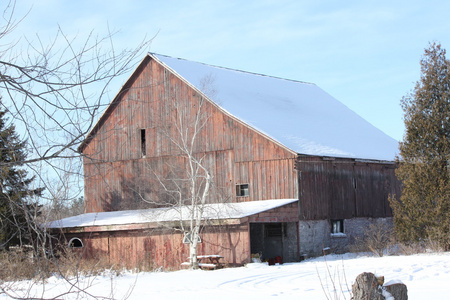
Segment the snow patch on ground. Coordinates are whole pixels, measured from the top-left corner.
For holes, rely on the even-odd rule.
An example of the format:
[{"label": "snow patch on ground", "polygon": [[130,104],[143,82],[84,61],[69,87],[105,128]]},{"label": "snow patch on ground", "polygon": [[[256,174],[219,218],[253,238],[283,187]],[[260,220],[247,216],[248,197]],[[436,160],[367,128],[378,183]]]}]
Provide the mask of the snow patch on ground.
[{"label": "snow patch on ground", "polygon": [[[73,282],[93,295],[123,299],[129,295],[129,299],[181,299],[185,300],[196,299],[266,299],[270,298],[283,299],[326,299],[325,293],[331,295],[338,294],[340,299],[349,299],[352,285],[357,275],[363,272],[371,272],[379,276],[384,276],[387,281],[400,282],[407,284],[409,300],[427,299],[431,294],[434,299],[447,299],[449,290],[448,285],[450,281],[450,253],[436,253],[407,256],[374,257],[358,254],[330,255],[323,257],[309,259],[302,262],[271,266],[265,263],[252,263],[240,268],[231,268],[212,271],[194,270],[185,270],[170,272],[133,273],[128,271],[119,276],[105,274],[100,276],[73,278],[70,284],[57,276],[50,277],[44,285],[25,281],[14,284],[15,296],[42,297],[51,298],[68,291]],[[60,297],[66,299],[86,298],[74,293]],[[0,299],[10,299],[4,294],[0,294]]]}]

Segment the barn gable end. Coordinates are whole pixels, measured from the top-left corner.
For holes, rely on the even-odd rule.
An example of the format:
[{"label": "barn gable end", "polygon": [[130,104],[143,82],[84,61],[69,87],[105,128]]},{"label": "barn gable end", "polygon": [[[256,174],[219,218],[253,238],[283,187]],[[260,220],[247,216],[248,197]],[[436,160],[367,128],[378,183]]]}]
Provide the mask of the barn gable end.
[{"label": "barn gable end", "polygon": [[[167,165],[173,165],[180,169],[184,167],[179,148],[170,140],[178,134],[175,124],[179,118],[185,118],[187,125],[190,121],[190,117],[196,114],[198,107],[208,120],[195,141],[194,152],[203,157],[211,171],[221,197],[212,195],[209,202],[232,201],[246,201],[291,198],[297,197],[297,180],[294,165],[296,154],[263,134],[255,130],[223,110],[195,88],[190,85],[158,61],[150,57],[144,60],[107,110],[98,124],[80,148],[84,158],[86,212],[119,210],[134,208],[142,208],[141,197],[156,203],[161,196],[158,192],[161,187],[154,175],[168,176]],[[249,194],[243,197],[236,195],[236,189],[243,184],[248,186]]]}]

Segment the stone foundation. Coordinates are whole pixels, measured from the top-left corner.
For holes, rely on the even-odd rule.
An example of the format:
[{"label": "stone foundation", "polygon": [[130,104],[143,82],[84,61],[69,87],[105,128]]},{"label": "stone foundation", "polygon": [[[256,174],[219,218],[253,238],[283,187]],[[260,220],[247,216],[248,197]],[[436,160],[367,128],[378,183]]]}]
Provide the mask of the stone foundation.
[{"label": "stone foundation", "polygon": [[299,228],[300,250],[300,255],[304,257],[318,256],[323,255],[325,248],[327,253],[331,253],[342,254],[350,251],[350,246],[355,243],[355,239],[363,237],[365,231],[372,224],[386,225],[392,228],[393,224],[392,218],[353,218],[353,219],[344,219],[344,233],[331,234],[331,222],[328,220],[315,220],[299,221]]}]

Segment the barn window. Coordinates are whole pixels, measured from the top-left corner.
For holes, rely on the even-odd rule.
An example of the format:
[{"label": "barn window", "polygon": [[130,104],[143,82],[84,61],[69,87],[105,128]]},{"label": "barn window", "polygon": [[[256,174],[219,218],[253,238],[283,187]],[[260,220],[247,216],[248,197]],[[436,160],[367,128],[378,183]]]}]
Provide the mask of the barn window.
[{"label": "barn window", "polygon": [[331,223],[332,226],[331,231],[332,234],[344,233],[344,222],[341,218],[340,220],[332,220]]},{"label": "barn window", "polygon": [[145,157],[146,155],[146,131],[145,129],[141,129],[140,131],[141,141],[141,151],[142,157]]},{"label": "barn window", "polygon": [[81,239],[75,237],[73,238],[69,241],[68,246],[70,248],[81,248],[83,247],[83,243],[82,243]]},{"label": "barn window", "polygon": [[236,185],[236,194],[238,197],[242,197],[249,196],[249,184],[238,184],[240,185]]},{"label": "barn window", "polygon": [[286,231],[287,233],[286,227],[286,223],[266,223],[265,226],[265,236],[268,237],[282,237],[283,235],[286,236]]}]

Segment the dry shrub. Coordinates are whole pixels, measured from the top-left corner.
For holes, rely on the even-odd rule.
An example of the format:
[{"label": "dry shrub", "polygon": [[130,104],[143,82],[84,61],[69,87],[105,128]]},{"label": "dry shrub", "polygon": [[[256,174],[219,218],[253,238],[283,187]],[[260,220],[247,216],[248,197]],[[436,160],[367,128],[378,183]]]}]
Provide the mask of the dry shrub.
[{"label": "dry shrub", "polygon": [[398,244],[399,254],[409,255],[421,253],[438,252],[444,252],[450,250],[450,241],[449,233],[441,230],[441,228],[432,227],[430,226],[425,229],[426,234],[426,238],[419,239],[418,241],[404,242]]},{"label": "dry shrub", "polygon": [[[111,264],[107,256],[99,255],[98,257],[88,258],[84,257],[83,250],[79,249],[74,250],[72,249],[67,249],[62,253],[55,255],[57,258],[51,260],[53,272],[65,277],[70,277],[82,275],[91,276],[95,276],[103,274],[107,271],[110,276],[112,274],[118,276],[124,272],[127,269],[122,265]],[[135,272],[153,272],[162,269],[156,267],[151,259],[151,253],[147,253],[137,264],[133,270]]]},{"label": "dry shrub", "polygon": [[21,250],[13,250],[11,251],[1,251],[0,254],[0,280],[7,281],[12,281],[26,279],[35,278],[40,272],[39,267],[32,263],[33,259],[30,255],[30,252]]},{"label": "dry shrub", "polygon": [[395,235],[393,228],[387,224],[382,223],[378,224],[375,223],[370,225],[364,232],[363,236],[355,239],[354,243],[350,246],[351,252],[370,252],[377,256],[390,255],[396,254],[397,255],[410,255],[422,253],[437,252],[442,252],[446,251],[446,247],[442,244],[441,240],[435,239],[428,239],[417,242],[412,242],[406,243],[398,241]]},{"label": "dry shrub", "polygon": [[[85,290],[94,283],[92,279],[99,275],[106,275],[110,276],[112,285],[113,277],[120,275],[122,270],[108,264],[106,259],[81,259],[81,252],[71,251],[65,251],[64,255],[60,254],[46,259],[33,257],[33,255],[21,255],[17,252],[8,251],[4,251],[0,253],[0,294],[4,294],[15,299],[43,299],[43,298],[31,296],[29,289],[37,282],[44,284],[50,276],[55,276],[69,283],[71,287],[55,298],[60,299],[66,299],[66,297],[72,299],[113,299],[114,292],[111,286],[111,296],[105,297],[96,297],[90,294]],[[24,288],[18,283],[23,280],[30,280],[29,286]],[[79,280],[82,275],[94,277],[86,281]],[[134,286],[130,286],[129,292],[130,294]],[[44,293],[45,284],[42,291]]]},{"label": "dry shrub", "polygon": [[425,241],[406,243],[399,243],[397,244],[398,254],[407,255],[412,255],[422,253],[439,252],[443,252],[447,250],[438,242],[433,240],[423,240]]},{"label": "dry shrub", "polygon": [[112,271],[117,275],[121,275],[123,268],[109,263],[108,259],[102,256],[94,258],[82,258],[84,252],[80,251],[73,251],[69,249],[63,253],[59,253],[51,260],[53,272],[65,277],[73,277],[81,275],[91,276],[95,276],[99,275],[103,273],[107,270]]},{"label": "dry shrub", "polygon": [[120,275],[123,269],[113,265],[109,264],[107,260],[103,258],[87,259],[81,259],[82,252],[74,251],[66,251],[63,253],[57,253],[50,258],[46,258],[42,256],[36,256],[33,251],[26,251],[23,249],[15,249],[11,251],[0,251],[0,280],[7,281],[30,280],[28,279],[39,280],[44,279],[56,274],[63,277],[72,277],[82,275],[98,275],[106,271],[113,271],[116,275]]},{"label": "dry shrub", "polygon": [[142,272],[148,272],[159,271],[163,268],[157,268],[153,262],[151,254],[146,252],[143,257],[141,261],[139,262],[138,263],[135,269],[135,270],[137,273]]},{"label": "dry shrub", "polygon": [[12,247],[7,251],[0,251],[0,280],[7,281],[12,281],[32,279],[37,280],[44,279],[50,276],[52,272],[52,265],[50,260],[46,258],[43,251],[39,252],[30,246],[24,246],[20,247]]},{"label": "dry shrub", "polygon": [[394,232],[392,228],[389,224],[381,223],[375,223],[370,225],[364,232],[363,236],[355,238],[354,242],[350,247],[352,252],[371,252],[376,256],[380,257],[386,254],[390,254],[395,250],[393,250],[395,243]]}]

